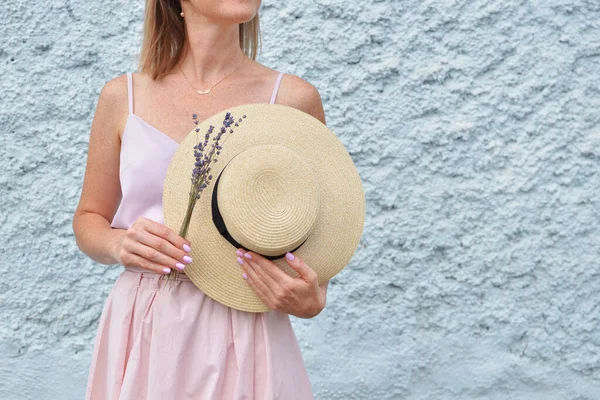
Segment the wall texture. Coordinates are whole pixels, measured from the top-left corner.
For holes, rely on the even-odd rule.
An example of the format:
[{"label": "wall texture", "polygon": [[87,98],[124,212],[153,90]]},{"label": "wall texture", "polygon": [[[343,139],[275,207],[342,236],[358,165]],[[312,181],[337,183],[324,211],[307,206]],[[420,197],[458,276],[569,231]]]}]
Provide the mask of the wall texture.
[{"label": "wall texture", "polygon": [[[320,90],[328,123],[351,152],[364,182],[368,206],[364,237],[350,265],[331,281],[327,308],[313,320],[293,320],[318,400],[365,399],[600,400],[600,124],[600,3],[594,0],[406,0],[357,1],[331,0],[264,1],[262,6],[263,64],[302,77]],[[102,305],[122,267],[95,264],[76,248],[70,222],[81,190],[91,121],[101,86],[113,77],[135,69],[143,16],[143,1],[5,0],[0,6],[0,150],[0,237],[2,245],[0,292],[0,399],[83,399],[93,341]]]}]

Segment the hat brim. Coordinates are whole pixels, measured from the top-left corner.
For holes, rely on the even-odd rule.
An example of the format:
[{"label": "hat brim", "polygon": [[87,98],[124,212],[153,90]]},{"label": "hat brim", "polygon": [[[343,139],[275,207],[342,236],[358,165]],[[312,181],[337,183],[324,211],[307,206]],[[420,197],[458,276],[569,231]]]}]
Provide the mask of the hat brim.
[{"label": "hat brim", "polygon": [[[193,147],[202,140],[210,125],[215,126],[215,133],[222,125],[226,112],[230,112],[236,121],[243,115],[247,115],[232,134],[226,133],[221,140],[222,149],[217,161],[211,165],[211,173],[215,178],[233,156],[253,146],[272,144],[287,146],[303,156],[312,166],[321,189],[319,210],[314,229],[301,247],[294,252],[317,272],[319,284],[329,280],[346,266],[354,254],[363,232],[365,216],[365,198],[361,179],[351,157],[342,143],[326,125],[311,115],[297,109],[279,104],[253,103],[227,109],[204,120],[181,143],[172,158],[167,170],[163,191],[163,211],[165,224],[178,233],[188,206],[192,168],[195,161]],[[262,312],[270,310],[241,276],[242,271],[236,260],[236,248],[219,233],[212,220],[211,202],[214,179],[203,191],[194,208],[186,238],[192,243],[191,257],[194,261],[186,266],[185,273],[196,286],[212,299],[232,308],[250,312]],[[291,269],[283,257],[272,261],[291,276],[298,277],[297,273]]]}]

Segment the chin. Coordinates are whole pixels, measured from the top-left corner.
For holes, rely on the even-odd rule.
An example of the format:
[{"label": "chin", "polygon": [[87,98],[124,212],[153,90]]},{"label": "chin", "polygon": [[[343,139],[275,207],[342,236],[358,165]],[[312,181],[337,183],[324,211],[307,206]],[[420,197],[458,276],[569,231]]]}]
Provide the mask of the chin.
[{"label": "chin", "polygon": [[225,21],[232,23],[241,23],[249,21],[257,14],[261,4],[261,0],[191,0],[190,2],[200,15],[202,14],[211,19]]}]

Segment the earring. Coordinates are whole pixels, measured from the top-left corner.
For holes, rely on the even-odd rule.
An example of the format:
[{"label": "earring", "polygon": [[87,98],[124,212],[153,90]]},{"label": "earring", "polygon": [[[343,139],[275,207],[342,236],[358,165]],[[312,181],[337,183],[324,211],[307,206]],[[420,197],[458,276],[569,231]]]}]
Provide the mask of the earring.
[{"label": "earring", "polygon": [[183,19],[184,16],[184,14],[183,10],[180,14],[180,15]]}]

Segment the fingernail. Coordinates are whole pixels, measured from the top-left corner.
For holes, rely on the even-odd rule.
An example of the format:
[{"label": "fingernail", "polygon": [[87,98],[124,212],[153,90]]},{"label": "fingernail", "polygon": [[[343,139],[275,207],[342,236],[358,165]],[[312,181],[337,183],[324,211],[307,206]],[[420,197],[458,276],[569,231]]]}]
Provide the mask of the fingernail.
[{"label": "fingernail", "polygon": [[286,258],[289,260],[294,260],[295,256],[290,252],[287,252],[286,254]]},{"label": "fingernail", "polygon": [[186,255],[186,256],[183,257],[183,260],[188,263],[191,263],[192,262],[192,258],[191,257]]},{"label": "fingernail", "polygon": [[243,273],[242,276],[246,281],[248,278],[247,274],[245,273]]},{"label": "fingernail", "polygon": [[239,257],[237,257],[237,260],[238,264],[243,265],[244,261]]},{"label": "fingernail", "polygon": [[183,249],[187,252],[190,252],[191,250],[190,246],[188,246],[188,245],[184,243],[183,245]]},{"label": "fingernail", "polygon": [[245,253],[244,256],[245,257],[248,259],[252,259],[251,255],[249,253]]},{"label": "fingernail", "polygon": [[243,252],[238,249],[237,251],[236,249],[236,253],[238,256],[242,256],[243,254]]},{"label": "fingernail", "polygon": [[183,270],[185,267],[185,265],[181,263],[177,262],[179,263],[176,263],[176,267],[180,270]]},{"label": "fingernail", "polygon": [[171,272],[171,269],[167,267],[165,267],[164,269],[163,267],[163,272],[167,274]]}]

